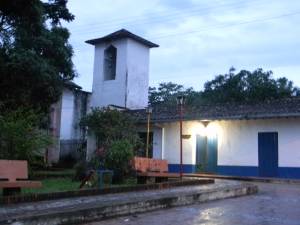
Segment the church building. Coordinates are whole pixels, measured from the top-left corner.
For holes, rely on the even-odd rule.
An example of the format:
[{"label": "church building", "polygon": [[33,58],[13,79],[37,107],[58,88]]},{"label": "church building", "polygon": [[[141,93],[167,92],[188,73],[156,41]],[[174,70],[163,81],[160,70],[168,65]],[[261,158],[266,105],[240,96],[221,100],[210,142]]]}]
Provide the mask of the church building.
[{"label": "church building", "polygon": [[[170,172],[178,172],[180,159],[180,141],[182,137],[183,147],[183,167],[185,173],[204,173],[237,176],[246,176],[292,178],[300,178],[300,98],[291,98],[246,105],[230,104],[184,107],[183,120],[183,135],[180,137],[179,126],[180,118],[177,107],[163,106],[155,106],[151,117],[151,157],[168,160]],[[149,67],[150,49],[159,46],[126,30],[122,29],[101,38],[85,41],[95,47],[93,81],[93,87],[89,102],[86,106],[87,111],[92,107],[104,107],[109,106],[117,108],[138,118],[140,130],[146,130],[147,114],[145,109],[148,105]],[[95,148],[95,139],[89,135],[87,143],[87,156],[91,155]]]}]

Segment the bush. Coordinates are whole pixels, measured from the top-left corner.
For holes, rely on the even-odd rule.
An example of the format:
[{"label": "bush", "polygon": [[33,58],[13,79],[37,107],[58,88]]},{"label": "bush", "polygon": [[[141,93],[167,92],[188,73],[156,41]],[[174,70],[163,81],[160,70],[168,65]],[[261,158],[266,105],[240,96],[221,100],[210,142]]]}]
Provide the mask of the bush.
[{"label": "bush", "polygon": [[84,127],[88,127],[88,131],[93,133],[95,135],[97,143],[97,148],[106,148],[110,146],[112,142],[124,139],[128,140],[131,144],[135,145],[140,140],[137,133],[134,119],[128,114],[124,112],[113,109],[107,108],[93,108],[91,112],[80,121],[80,125]]},{"label": "bush", "polygon": [[120,182],[128,172],[129,166],[128,168],[129,160],[134,156],[133,151],[134,147],[141,143],[137,131],[134,119],[125,111],[120,111],[108,108],[93,108],[91,112],[81,120],[80,125],[88,128],[89,132],[94,134],[96,138],[96,147],[89,163],[93,169],[97,170],[100,169],[110,169],[114,171],[114,181]]},{"label": "bush", "polygon": [[0,113],[0,159],[21,160],[28,160],[29,166],[36,165],[40,165],[43,158],[42,156],[42,152],[45,148],[51,144],[51,138],[43,131],[38,128],[39,120],[39,116],[32,111],[28,110],[18,110],[16,111]]},{"label": "bush", "polygon": [[124,177],[124,175],[128,174],[130,167],[129,163],[130,161],[133,157],[134,156],[133,151],[133,146],[128,140],[124,139],[125,140],[120,140],[113,142],[106,154],[105,163],[105,167],[114,171],[114,181],[122,181]]}]

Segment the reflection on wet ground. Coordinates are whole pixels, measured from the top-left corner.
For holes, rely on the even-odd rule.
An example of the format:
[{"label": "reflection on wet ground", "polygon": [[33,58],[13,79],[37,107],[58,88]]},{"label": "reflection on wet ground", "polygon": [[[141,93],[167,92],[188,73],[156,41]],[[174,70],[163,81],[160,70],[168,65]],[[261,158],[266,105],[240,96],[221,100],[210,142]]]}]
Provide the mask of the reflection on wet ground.
[{"label": "reflection on wet ground", "polygon": [[209,225],[224,224],[228,225],[239,224],[243,224],[250,225],[254,224],[267,225],[276,225],[278,224],[283,225],[287,224],[292,225],[300,225],[300,185],[290,184],[276,184],[256,183],[259,187],[259,193],[256,195],[252,195],[244,197],[223,200],[197,205],[181,207],[141,214],[134,215],[88,224],[91,225],[95,225],[99,224],[104,225],[192,225],[205,224]]}]

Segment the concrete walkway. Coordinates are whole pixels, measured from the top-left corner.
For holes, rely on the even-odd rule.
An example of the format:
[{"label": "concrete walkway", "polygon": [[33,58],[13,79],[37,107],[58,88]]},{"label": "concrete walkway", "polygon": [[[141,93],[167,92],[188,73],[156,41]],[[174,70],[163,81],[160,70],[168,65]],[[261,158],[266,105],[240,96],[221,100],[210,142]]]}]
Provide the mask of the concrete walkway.
[{"label": "concrete walkway", "polygon": [[213,200],[241,196],[257,192],[256,186],[235,181],[216,181],[214,184],[180,187],[168,189],[134,192],[111,194],[83,197],[28,203],[13,204],[6,206],[0,206],[0,224],[28,224],[32,225],[37,224],[66,224],[83,222],[136,213],[177,206],[186,205]]},{"label": "concrete walkway", "polygon": [[136,215],[128,217],[124,217],[89,224],[90,225],[94,225],[98,224],[105,225],[151,225],[155,224],[172,225],[196,225],[200,224],[213,225],[230,225],[234,224],[253,225],[300,225],[300,185],[294,184],[278,184],[256,183],[259,187],[259,194],[238,198],[216,201],[203,204],[181,207]]}]

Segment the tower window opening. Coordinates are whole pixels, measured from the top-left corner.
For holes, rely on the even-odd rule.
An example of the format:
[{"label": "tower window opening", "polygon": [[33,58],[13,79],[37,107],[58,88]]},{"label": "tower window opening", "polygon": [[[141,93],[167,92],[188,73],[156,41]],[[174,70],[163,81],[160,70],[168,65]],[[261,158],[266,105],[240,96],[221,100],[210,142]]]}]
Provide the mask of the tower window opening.
[{"label": "tower window opening", "polygon": [[115,80],[116,76],[116,61],[117,51],[116,47],[115,47],[111,45],[106,49],[105,48],[104,55],[104,80]]}]

